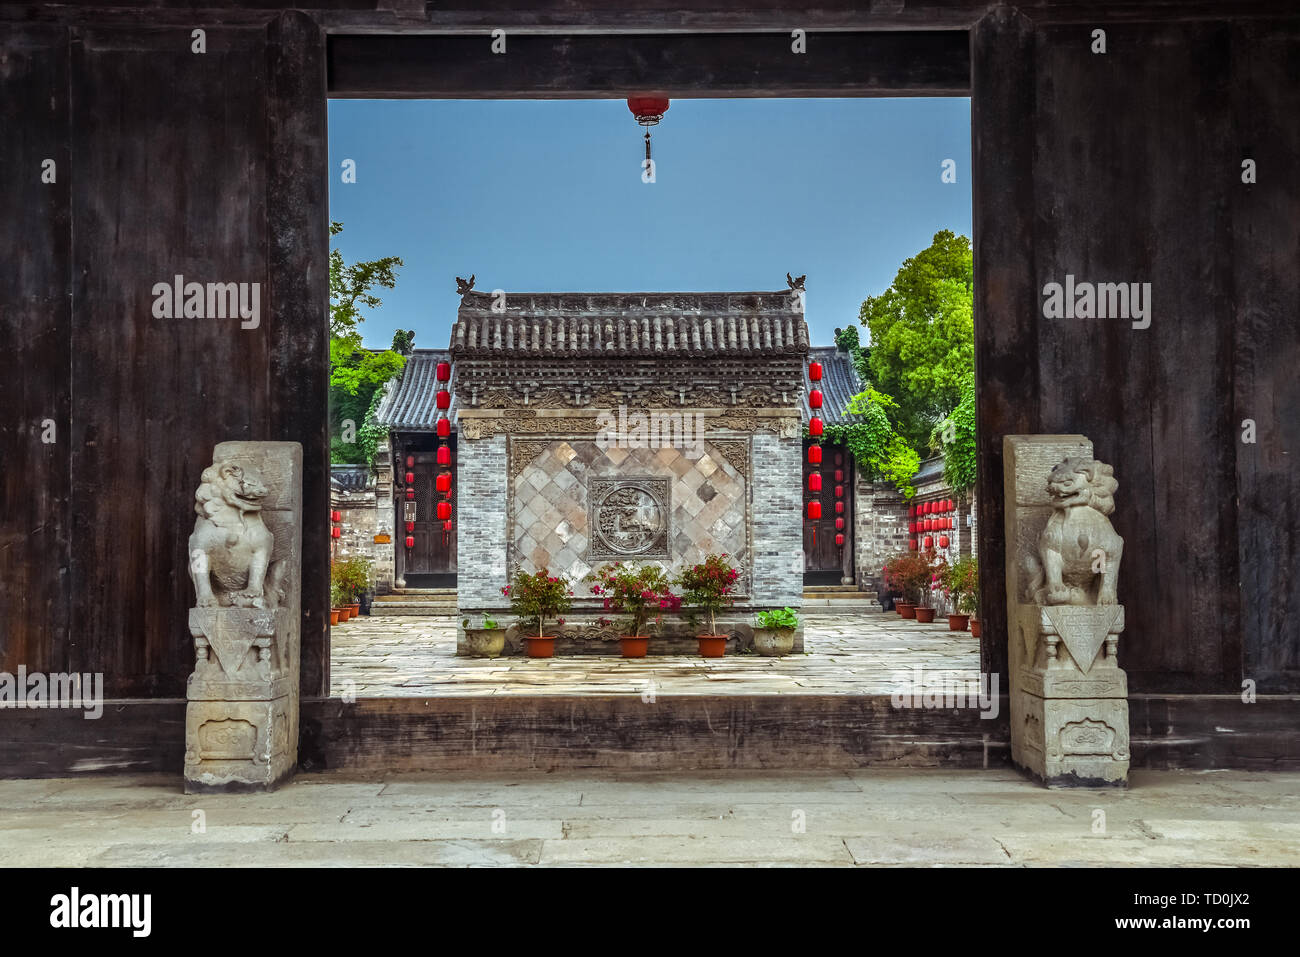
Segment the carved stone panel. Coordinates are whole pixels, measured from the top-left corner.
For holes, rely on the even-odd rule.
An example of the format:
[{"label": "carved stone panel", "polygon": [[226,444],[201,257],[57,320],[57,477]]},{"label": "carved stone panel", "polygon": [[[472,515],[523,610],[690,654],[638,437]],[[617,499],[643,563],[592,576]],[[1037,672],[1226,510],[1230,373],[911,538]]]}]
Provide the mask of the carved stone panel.
[{"label": "carved stone panel", "polygon": [[628,560],[669,559],[671,501],[670,483],[667,478],[637,477],[613,479],[591,479],[588,484],[589,527],[591,532],[588,556],[593,561],[609,559]]}]

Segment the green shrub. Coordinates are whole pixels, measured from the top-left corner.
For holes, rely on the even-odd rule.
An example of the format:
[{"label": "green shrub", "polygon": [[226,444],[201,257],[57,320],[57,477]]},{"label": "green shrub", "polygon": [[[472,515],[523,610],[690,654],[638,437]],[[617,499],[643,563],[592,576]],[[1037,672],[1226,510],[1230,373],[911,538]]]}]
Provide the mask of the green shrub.
[{"label": "green shrub", "polygon": [[792,630],[797,628],[799,623],[798,616],[794,609],[788,608],[760,611],[755,616],[757,627],[765,629],[784,630]]}]

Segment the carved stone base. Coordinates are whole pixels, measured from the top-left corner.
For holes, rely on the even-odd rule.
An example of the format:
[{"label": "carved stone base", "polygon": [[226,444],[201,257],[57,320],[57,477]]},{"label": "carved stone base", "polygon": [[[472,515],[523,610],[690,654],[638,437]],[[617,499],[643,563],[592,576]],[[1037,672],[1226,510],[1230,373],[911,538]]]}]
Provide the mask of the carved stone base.
[{"label": "carved stone base", "polygon": [[277,631],[282,635],[290,624],[288,611],[244,608],[193,608],[190,612],[190,629],[196,642],[196,666],[187,683],[185,777],[187,793],[271,790],[292,774],[296,761],[296,722],[291,715],[296,703],[285,669],[273,660]]},{"label": "carved stone base", "polygon": [[1014,762],[1050,787],[1071,787],[1126,786],[1129,763],[1128,708],[1126,699],[1065,699],[1043,698],[1018,688],[1010,695],[1012,753]]},{"label": "carved stone base", "polygon": [[264,701],[190,701],[186,716],[185,793],[268,791],[276,788],[293,774],[296,764],[296,741],[291,748],[289,738],[290,696],[285,695]]}]

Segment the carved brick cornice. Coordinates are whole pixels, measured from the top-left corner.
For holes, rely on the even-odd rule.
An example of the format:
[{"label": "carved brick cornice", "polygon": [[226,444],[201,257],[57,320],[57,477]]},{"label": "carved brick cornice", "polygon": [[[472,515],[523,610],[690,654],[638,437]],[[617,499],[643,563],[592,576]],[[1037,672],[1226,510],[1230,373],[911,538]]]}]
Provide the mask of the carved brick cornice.
[{"label": "carved brick cornice", "polygon": [[[463,411],[459,418],[459,436],[469,441],[501,435],[527,435],[532,434],[593,436],[602,431],[601,416],[596,414],[568,416],[539,415],[535,409],[514,409],[509,415],[493,414],[466,415]],[[797,412],[770,414],[763,414],[751,409],[738,409],[717,414],[704,414],[705,433],[712,431],[752,433],[764,431],[786,438],[797,437],[801,428]],[[647,409],[628,409],[629,417],[635,414],[650,415]],[[607,423],[609,413],[603,413]]]}]

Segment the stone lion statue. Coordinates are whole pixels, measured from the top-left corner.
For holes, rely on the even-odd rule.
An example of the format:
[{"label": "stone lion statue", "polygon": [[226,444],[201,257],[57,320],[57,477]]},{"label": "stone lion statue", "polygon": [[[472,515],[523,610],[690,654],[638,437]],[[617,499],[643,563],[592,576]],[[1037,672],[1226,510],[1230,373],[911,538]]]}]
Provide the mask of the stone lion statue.
[{"label": "stone lion statue", "polygon": [[263,608],[276,606],[280,599],[278,576],[271,562],[274,537],[261,516],[262,502],[269,491],[258,473],[230,462],[218,462],[205,469],[195,496],[197,518],[194,530],[189,539],[190,573],[195,586],[198,607],[229,606]]},{"label": "stone lion statue", "polygon": [[1124,541],[1115,531],[1108,517],[1114,510],[1114,494],[1118,486],[1111,466],[1087,457],[1067,457],[1052,469],[1047,484],[1054,510],[1037,541],[1038,556],[1029,555],[1026,560],[1027,580],[1025,600],[1042,605],[1117,605],[1117,579]]}]

